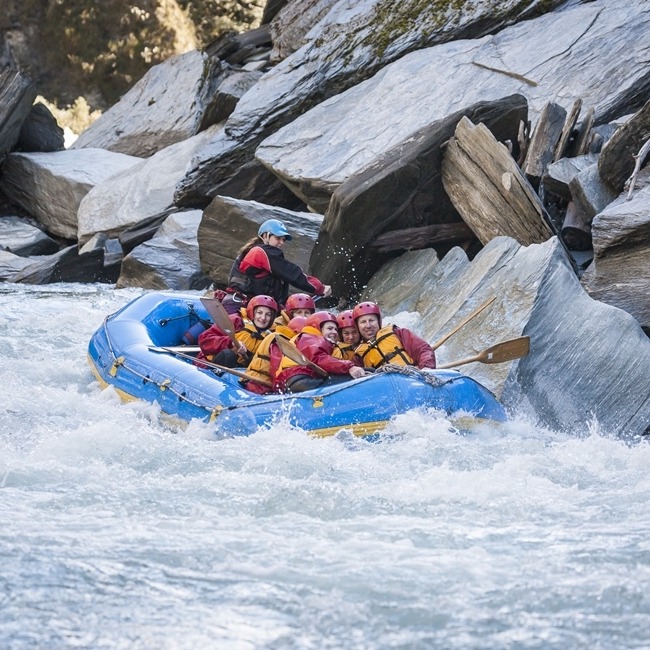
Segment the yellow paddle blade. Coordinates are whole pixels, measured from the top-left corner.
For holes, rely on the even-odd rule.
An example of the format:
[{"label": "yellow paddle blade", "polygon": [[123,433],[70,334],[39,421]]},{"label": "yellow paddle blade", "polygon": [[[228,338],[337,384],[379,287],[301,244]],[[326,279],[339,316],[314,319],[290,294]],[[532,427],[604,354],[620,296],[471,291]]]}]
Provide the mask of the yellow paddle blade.
[{"label": "yellow paddle blade", "polygon": [[285,338],[276,334],[275,339],[283,354],[297,364],[303,366],[311,368],[320,375],[324,377],[328,377],[328,373],[310,360],[292,343]]},{"label": "yellow paddle blade", "polygon": [[529,352],[530,346],[530,337],[524,336],[496,344],[476,355],[461,360],[438,365],[437,369],[446,369],[474,362],[478,362],[488,364],[502,363],[526,356]]}]

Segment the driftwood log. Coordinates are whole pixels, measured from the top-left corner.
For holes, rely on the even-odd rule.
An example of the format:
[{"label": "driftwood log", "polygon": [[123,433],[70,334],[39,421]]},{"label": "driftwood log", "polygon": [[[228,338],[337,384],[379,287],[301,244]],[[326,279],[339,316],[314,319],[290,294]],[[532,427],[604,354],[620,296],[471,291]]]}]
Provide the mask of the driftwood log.
[{"label": "driftwood log", "polygon": [[469,226],[463,222],[440,224],[389,231],[378,236],[368,244],[378,253],[389,253],[399,251],[419,250],[441,244],[456,244],[469,240],[475,240],[475,236]]},{"label": "driftwood log", "polygon": [[594,123],[595,115],[595,111],[592,106],[588,111],[580,127],[576,136],[574,144],[572,148],[572,156],[586,155],[589,151],[592,140],[592,135],[591,131]]},{"label": "driftwood log", "polygon": [[466,117],[459,122],[454,135],[445,148],[442,166],[442,179],[446,191],[461,216],[484,245],[494,238],[503,235],[510,236],[523,245],[545,242],[554,234],[548,224],[546,212],[539,198],[503,144],[499,143],[483,124],[475,125]]},{"label": "driftwood log", "polygon": [[580,211],[572,200],[568,205],[564,221],[561,232],[562,237],[570,250],[581,251],[588,250],[591,246],[592,240],[590,223]]},{"label": "driftwood log", "polygon": [[601,177],[606,181],[618,192],[622,191],[625,183],[632,174],[635,166],[635,156],[650,137],[650,99],[643,107],[626,122],[618,128],[604,146],[599,158],[598,167]]},{"label": "driftwood log", "polygon": [[522,168],[527,177],[534,186],[538,187],[547,167],[552,161],[561,136],[566,118],[566,109],[555,103],[549,102],[543,108],[538,122],[529,144],[525,161]]},{"label": "driftwood log", "polygon": [[570,139],[572,135],[580,113],[582,105],[582,99],[576,99],[569,113],[566,118],[564,126],[552,161],[557,161],[565,156],[568,148]]}]

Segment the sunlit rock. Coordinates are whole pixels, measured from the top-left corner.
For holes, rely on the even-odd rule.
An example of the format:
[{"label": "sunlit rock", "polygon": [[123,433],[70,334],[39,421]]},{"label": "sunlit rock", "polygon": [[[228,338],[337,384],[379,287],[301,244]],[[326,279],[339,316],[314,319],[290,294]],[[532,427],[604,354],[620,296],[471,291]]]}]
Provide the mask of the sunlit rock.
[{"label": "sunlit rock", "polygon": [[[594,109],[597,121],[604,121],[636,105],[640,89],[646,84],[646,70],[636,62],[645,50],[650,20],[650,15],[639,10],[641,0],[628,4],[625,10],[605,2],[594,2],[551,13],[504,29],[493,35],[474,40],[456,40],[408,54],[377,72],[375,76],[319,104],[264,140],[256,151],[256,157],[293,188],[298,188],[309,206],[318,210],[327,194],[417,130],[477,101],[488,101],[516,93],[527,97],[533,123],[545,104],[552,100],[568,109],[576,97]],[[256,116],[246,109],[255,97],[264,91],[268,74],[244,98],[226,126],[226,132],[243,133],[245,125],[263,120],[263,110]],[[289,57],[277,69],[290,63],[294,57]],[[274,103],[274,117],[279,111]]]},{"label": "sunlit rock", "polygon": [[78,216],[78,240],[84,244],[94,233],[102,232],[110,236],[152,217],[173,211],[173,191],[176,183],[183,175],[188,162],[195,151],[209,140],[220,127],[216,125],[193,137],[165,148],[137,165],[121,174],[112,177],[108,183],[100,184],[93,188],[79,205]]},{"label": "sunlit rock", "polygon": [[220,83],[227,75],[220,61],[195,50],[171,58],[155,66],[116,103],[79,136],[71,147],[75,149],[95,147],[140,157],[147,157],[173,144],[191,137],[214,122],[212,114],[215,109],[215,94]]},{"label": "sunlit rock", "polygon": [[[477,38],[529,17],[532,11],[549,11],[562,4],[564,0],[549,0],[541,9],[538,2],[521,2],[517,0],[507,0],[497,3],[452,3],[441,7],[441,3],[383,0],[338,0],[322,17],[304,37],[307,43],[263,76],[258,83],[242,97],[227,124],[226,132],[215,139],[196,155],[186,176],[177,187],[176,200],[179,205],[205,206],[209,201],[205,198],[215,196],[213,189],[215,183],[235,173],[241,164],[251,159],[255,146],[265,137],[318,103],[360,83],[391,62],[399,59],[409,52],[457,38]],[[397,120],[404,118],[402,107],[409,109],[409,97],[405,94],[391,112],[397,114]],[[480,99],[489,99],[517,92],[510,85],[507,90]],[[431,91],[447,79],[444,74],[441,80],[434,80],[429,87]],[[383,132],[391,122],[379,117]],[[459,109],[470,101],[455,104],[449,112]],[[377,134],[379,143],[385,139],[385,133]],[[302,9],[305,4],[296,3],[296,9]],[[371,119],[375,106],[366,116]],[[310,5],[304,8],[307,13],[312,9]]]},{"label": "sunlit rock", "polygon": [[11,200],[40,221],[48,232],[73,241],[77,236],[77,211],[84,197],[96,186],[122,172],[128,174],[141,159],[100,149],[86,149],[41,153],[13,153],[8,156],[0,176],[0,188]]}]

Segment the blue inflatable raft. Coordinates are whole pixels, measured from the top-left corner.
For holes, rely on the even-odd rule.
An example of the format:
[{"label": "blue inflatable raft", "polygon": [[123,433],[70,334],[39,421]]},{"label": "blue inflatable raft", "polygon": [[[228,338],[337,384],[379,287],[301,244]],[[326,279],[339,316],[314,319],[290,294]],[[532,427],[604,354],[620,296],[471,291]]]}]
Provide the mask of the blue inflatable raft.
[{"label": "blue inflatable raft", "polygon": [[210,320],[198,297],[176,294],[149,293],[137,298],[107,318],[89,341],[88,358],[92,371],[102,386],[113,386],[123,400],[141,400],[158,403],[164,413],[185,421],[197,418],[214,423],[216,432],[221,435],[248,435],[278,419],[282,419],[315,435],[333,435],[343,429],[350,429],[357,435],[373,434],[385,427],[392,417],[414,409],[435,409],[450,415],[457,413],[483,420],[506,421],[504,409],[491,392],[477,382],[454,370],[414,372],[409,375],[388,373],[369,375],[363,378],[294,395],[256,395],[242,388],[237,377],[227,373],[217,376],[212,370],[195,367],[190,359],[153,350],[161,347],[178,346],[184,333],[200,319]]}]

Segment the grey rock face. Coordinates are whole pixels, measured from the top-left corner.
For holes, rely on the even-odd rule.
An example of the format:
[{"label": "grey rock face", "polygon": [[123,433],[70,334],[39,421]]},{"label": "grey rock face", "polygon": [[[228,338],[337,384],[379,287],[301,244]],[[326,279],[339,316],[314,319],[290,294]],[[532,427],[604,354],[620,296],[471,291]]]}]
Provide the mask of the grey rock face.
[{"label": "grey rock face", "polygon": [[9,198],[39,220],[48,232],[71,240],[77,238],[77,212],[81,202],[91,189],[122,171],[131,169],[141,159],[100,149],[85,149],[43,153],[12,153],[8,157],[0,177],[0,187]]},{"label": "grey rock face", "polygon": [[16,255],[19,255],[24,257],[32,255],[44,255],[53,253],[57,251],[59,247],[57,243],[44,232],[40,229],[27,223],[24,219],[14,216],[0,217],[0,247]]},{"label": "grey rock face", "polygon": [[650,333],[650,185],[635,193],[629,202],[622,196],[595,217],[592,224],[592,232],[595,258],[594,262],[584,274],[582,280],[585,287],[593,298],[618,307],[633,315],[645,330]]},{"label": "grey rock face", "polygon": [[[488,101],[519,92],[527,98],[533,120],[550,99],[568,108],[577,96],[594,109],[597,121],[604,121],[638,103],[638,97],[650,89],[650,75],[634,61],[645,51],[650,14],[639,10],[640,2],[631,2],[628,12],[605,2],[594,2],[550,14],[506,28],[494,35],[475,40],[457,40],[408,54],[379,71],[375,76],[321,103],[265,139],[256,150],[256,157],[287,182],[305,191],[312,185],[334,189],[377,157],[425,125],[479,101]],[[238,118],[252,123],[257,119],[248,108],[257,94],[264,90],[265,77],[241,102],[225,129],[234,133],[244,132],[235,126]],[[292,56],[277,68],[291,61]]]},{"label": "grey rock face", "polygon": [[226,75],[219,61],[195,50],[173,57],[150,69],[144,77],[116,104],[107,111],[79,136],[71,148],[95,147],[140,157],[147,157],[160,150],[194,135],[211,124],[205,120],[212,110],[217,87]]},{"label": "grey rock face", "polygon": [[[476,363],[460,366],[461,370],[491,388],[513,411],[538,419],[546,425],[575,434],[585,434],[594,418],[608,434],[642,434],[650,423],[650,394],[647,373],[650,362],[650,342],[634,319],[627,313],[591,299],[583,290],[566,260],[565,254],[555,238],[545,243],[522,247],[509,238],[498,238],[491,241],[470,264],[460,249],[454,249],[437,264],[430,261],[427,269],[423,271],[421,254],[393,262],[396,273],[390,274],[390,264],[382,270],[381,285],[372,279],[363,297],[376,298],[387,315],[402,309],[418,309],[422,317],[419,334],[432,343],[451,330],[475,309],[494,294],[497,300],[446,342],[436,353],[440,362],[462,359],[478,353],[496,343],[523,335],[530,336],[531,351],[528,356],[510,363],[489,365]],[[413,284],[409,278],[418,273],[423,282]]]},{"label": "grey rock face", "polygon": [[170,215],[152,239],[136,247],[122,262],[122,270],[116,285],[118,289],[132,286],[153,289],[198,290],[206,288],[211,281],[200,271],[199,255],[197,239],[197,231],[201,218],[201,211],[191,211]]}]

